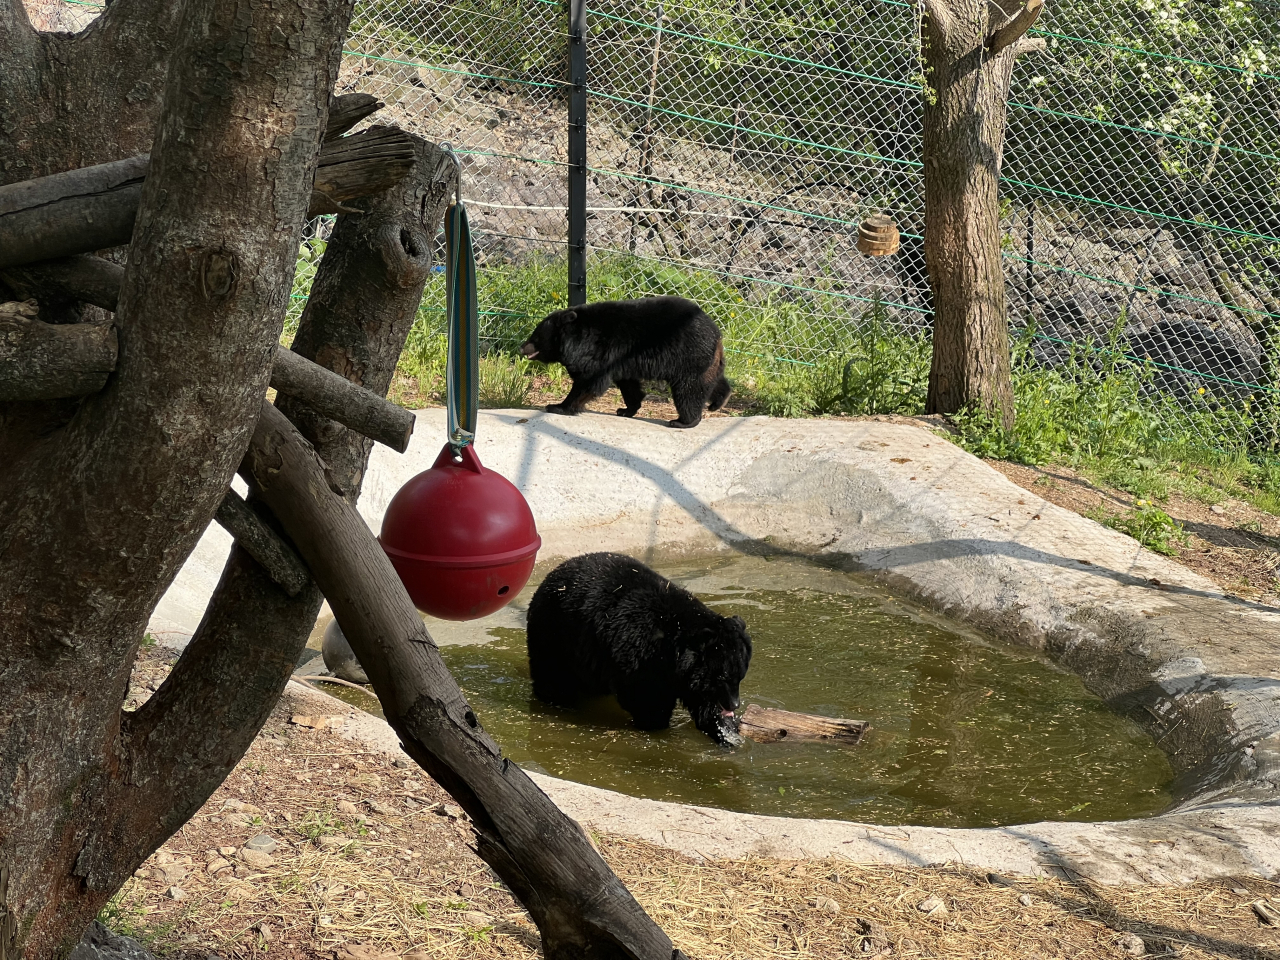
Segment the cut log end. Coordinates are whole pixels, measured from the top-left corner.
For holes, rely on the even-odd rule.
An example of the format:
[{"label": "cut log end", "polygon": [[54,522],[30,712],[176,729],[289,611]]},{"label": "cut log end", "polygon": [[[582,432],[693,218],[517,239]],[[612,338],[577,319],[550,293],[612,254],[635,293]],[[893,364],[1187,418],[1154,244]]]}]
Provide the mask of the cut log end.
[{"label": "cut log end", "polygon": [[849,745],[858,745],[870,725],[867,721],[823,717],[770,708],[766,708],[751,704],[744,709],[739,720],[739,731],[743,736],[756,742],[765,743],[788,741],[828,740]]}]

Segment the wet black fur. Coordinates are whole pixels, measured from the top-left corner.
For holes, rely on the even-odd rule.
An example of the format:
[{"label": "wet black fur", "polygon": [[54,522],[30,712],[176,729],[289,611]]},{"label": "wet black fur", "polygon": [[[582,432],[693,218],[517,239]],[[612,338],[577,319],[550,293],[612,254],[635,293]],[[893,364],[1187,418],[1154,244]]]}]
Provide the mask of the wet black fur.
[{"label": "wet black fur", "polygon": [[537,589],[528,609],[527,641],[534,696],[547,703],[572,707],[589,697],[613,694],[641,729],[666,729],[678,699],[689,710],[697,728],[722,745],[742,743],[735,717],[722,714],[739,707],[739,686],[749,667],[753,647],[742,618],[719,616],[688,592],[631,557],[612,553],[593,553],[570,559],[555,569]]},{"label": "wet black fur", "polygon": [[616,382],[626,405],[616,411],[619,416],[634,417],[645,398],[643,380],[659,380],[668,382],[679,419],[669,422],[672,427],[695,427],[701,420],[704,408],[719,410],[733,391],[724,376],[723,348],[719,329],[695,302],[675,296],[657,296],[631,300],[598,302],[551,313],[536,327],[520,350],[524,355],[548,363],[562,363],[574,381],[567,398],[546,408],[550,413],[576,414]]}]

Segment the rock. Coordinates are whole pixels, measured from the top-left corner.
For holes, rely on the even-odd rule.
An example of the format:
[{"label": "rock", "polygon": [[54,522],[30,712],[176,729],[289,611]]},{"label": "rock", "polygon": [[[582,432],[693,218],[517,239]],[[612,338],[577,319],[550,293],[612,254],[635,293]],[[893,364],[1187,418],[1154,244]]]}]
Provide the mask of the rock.
[{"label": "rock", "polygon": [[857,943],[855,951],[856,956],[868,960],[892,954],[892,947],[882,925],[863,918],[857,918],[855,922],[855,927],[860,938]]},{"label": "rock", "polygon": [[369,809],[375,814],[382,816],[389,815],[395,813],[394,809],[386,805],[372,800],[365,801]]},{"label": "rock", "polygon": [[948,913],[948,909],[941,899],[935,896],[930,896],[917,903],[916,908],[917,910],[930,916],[942,916]]},{"label": "rock", "polygon": [[1235,895],[1243,896],[1248,895],[1250,891],[1244,888],[1232,888],[1230,892]]},{"label": "rock", "polygon": [[231,799],[224,805],[224,809],[252,816],[259,816],[265,813],[263,809],[253,804],[236,799]]},{"label": "rock", "polygon": [[326,628],[322,642],[322,654],[326,667],[337,677],[352,683],[363,684],[369,683],[368,676],[359,663],[351,647],[335,619]]},{"label": "rock", "polygon": [[841,910],[840,904],[833,899],[828,897],[818,897],[815,905],[815,909],[821,912],[833,915],[839,914]]},{"label": "rock", "polygon": [[274,937],[274,931],[270,924],[264,921],[259,921],[252,929],[257,932],[264,942],[270,942]]},{"label": "rock", "polygon": [[291,719],[291,723],[303,727],[317,730],[337,727],[341,727],[344,722],[344,718],[340,716],[320,716],[294,715]]},{"label": "rock", "polygon": [[1014,886],[1014,881],[997,873],[989,872],[986,877],[988,883],[995,886],[1010,887]]},{"label": "rock", "polygon": [[90,926],[83,939],[68,955],[68,960],[153,960],[152,955],[133,939],[117,935],[95,920]]},{"label": "rock", "polygon": [[172,861],[162,866],[156,867],[152,872],[151,877],[163,885],[172,885],[178,883],[186,877],[189,871],[184,865]]},{"label": "rock", "polygon": [[350,841],[345,837],[330,835],[322,835],[316,839],[316,844],[323,850],[333,851],[342,849],[346,847]]},{"label": "rock", "polygon": [[471,926],[477,928],[482,928],[492,926],[494,922],[487,914],[479,911],[469,910],[471,911],[464,911],[461,915],[462,919]]},{"label": "rock", "polygon": [[399,768],[409,768],[413,766],[412,761],[405,757],[397,756],[392,761],[393,766]]},{"label": "rock", "polygon": [[464,815],[464,811],[458,805],[445,803],[441,810],[442,814],[452,819],[461,819]]},{"label": "rock", "polygon": [[1216,515],[1222,515],[1225,513],[1225,509],[1221,505],[1217,504],[1210,505],[1210,511]]},{"label": "rock", "polygon": [[245,884],[235,884],[228,889],[227,894],[231,898],[239,901],[243,901],[251,899],[256,895],[253,887]]},{"label": "rock", "polygon": [[1117,948],[1126,954],[1132,956],[1143,956],[1146,952],[1146,946],[1142,938],[1131,932],[1123,935],[1116,942]]},{"label": "rock", "polygon": [[206,871],[211,875],[216,877],[224,873],[234,870],[234,865],[223,857],[218,857],[209,862],[206,867]]},{"label": "rock", "polygon": [[235,855],[237,849],[233,846],[223,846],[218,848],[218,853],[224,857],[229,857]]},{"label": "rock", "polygon": [[246,847],[240,851],[240,857],[247,865],[259,869],[264,869],[274,865],[274,858],[268,853],[263,852]]},{"label": "rock", "polygon": [[278,847],[277,841],[272,837],[264,833],[260,833],[247,841],[244,849],[272,855]]},{"label": "rock", "polygon": [[341,800],[336,805],[339,813],[349,816],[359,816],[360,812],[354,803],[348,800]]},{"label": "rock", "polygon": [[182,900],[186,898],[185,890],[175,885],[169,887],[165,892],[168,897],[173,900],[178,901]]},{"label": "rock", "polygon": [[1023,907],[1031,907],[1034,902],[1033,898],[1028,894],[1024,893],[1019,896],[1018,901]]}]

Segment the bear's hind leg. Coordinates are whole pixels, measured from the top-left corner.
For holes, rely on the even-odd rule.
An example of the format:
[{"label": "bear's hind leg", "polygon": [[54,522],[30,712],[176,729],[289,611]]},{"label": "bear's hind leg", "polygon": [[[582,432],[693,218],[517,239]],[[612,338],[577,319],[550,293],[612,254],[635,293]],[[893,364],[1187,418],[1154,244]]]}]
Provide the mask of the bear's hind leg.
[{"label": "bear's hind leg", "polygon": [[690,381],[676,381],[670,383],[673,401],[678,413],[678,419],[669,421],[668,425],[675,428],[691,428],[700,424],[707,397],[707,391],[703,383],[697,379]]},{"label": "bear's hind leg", "polygon": [[668,728],[677,702],[677,694],[668,685],[644,675],[629,676],[617,689],[616,694],[620,706],[630,714],[636,726],[643,730],[656,730]]},{"label": "bear's hind leg", "polygon": [[615,382],[621,394],[626,407],[617,409],[617,415],[630,418],[635,416],[644,401],[646,394],[641,381],[634,379],[620,379]]}]

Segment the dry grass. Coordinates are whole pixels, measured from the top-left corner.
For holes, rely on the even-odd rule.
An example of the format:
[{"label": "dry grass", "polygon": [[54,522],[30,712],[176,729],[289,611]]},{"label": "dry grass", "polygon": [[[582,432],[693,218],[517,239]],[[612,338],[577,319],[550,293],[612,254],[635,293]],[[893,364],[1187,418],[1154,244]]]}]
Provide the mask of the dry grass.
[{"label": "dry grass", "polygon": [[[539,957],[537,932],[512,897],[471,850],[467,818],[419,769],[395,766],[389,756],[363,751],[333,731],[293,725],[288,704],[278,709],[244,761],[199,814],[158,852],[120,894],[105,918],[115,929],[140,937],[158,952],[203,957],[331,957],[358,960],[422,953],[411,960]],[[1254,899],[1280,897],[1280,886],[1259,880],[1221,880],[1184,887],[1094,888],[1085,881],[990,881],[986,874],[958,867],[906,869],[841,862],[699,861],[640,842],[608,836],[596,837],[606,859],[639,900],[694,960],[840,957],[1041,958],[1124,957],[1118,941],[1127,932],[1142,937],[1151,956],[1280,958],[1280,930],[1262,926],[1249,906]],[[244,843],[263,832],[279,844],[270,864],[255,868],[245,861]],[[137,674],[139,697],[162,679],[165,665],[149,657]],[[925,913],[931,897],[944,908]]]}]

